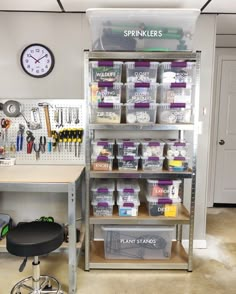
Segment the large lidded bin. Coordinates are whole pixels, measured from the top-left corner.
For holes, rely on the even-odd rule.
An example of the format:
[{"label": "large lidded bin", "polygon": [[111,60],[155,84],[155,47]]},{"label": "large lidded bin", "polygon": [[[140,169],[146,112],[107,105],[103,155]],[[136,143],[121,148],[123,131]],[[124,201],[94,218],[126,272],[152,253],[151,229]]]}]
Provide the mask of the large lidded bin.
[{"label": "large lidded bin", "polygon": [[92,36],[92,50],[95,51],[193,51],[193,45],[192,41],[197,19],[200,13],[199,9],[109,9],[89,9],[85,12],[89,20]]}]

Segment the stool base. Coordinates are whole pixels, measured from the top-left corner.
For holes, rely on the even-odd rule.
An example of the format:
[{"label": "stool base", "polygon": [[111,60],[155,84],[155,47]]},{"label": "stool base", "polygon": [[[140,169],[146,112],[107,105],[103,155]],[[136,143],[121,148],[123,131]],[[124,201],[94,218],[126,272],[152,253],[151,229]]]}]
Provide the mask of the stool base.
[{"label": "stool base", "polygon": [[48,276],[40,276],[39,279],[39,283],[40,285],[39,289],[33,289],[32,285],[33,283],[33,277],[31,276],[20,281],[12,288],[11,293],[12,294],[21,294],[26,293],[25,290],[28,290],[28,293],[33,294],[43,294],[50,293],[59,294],[63,294],[60,283],[54,277]]}]

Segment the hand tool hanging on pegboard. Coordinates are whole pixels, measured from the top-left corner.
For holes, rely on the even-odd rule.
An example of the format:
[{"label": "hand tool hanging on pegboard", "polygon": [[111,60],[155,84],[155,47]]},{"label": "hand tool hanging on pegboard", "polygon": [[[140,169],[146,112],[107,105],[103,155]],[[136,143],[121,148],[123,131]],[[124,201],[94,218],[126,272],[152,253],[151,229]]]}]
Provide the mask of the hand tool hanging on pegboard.
[{"label": "hand tool hanging on pegboard", "polygon": [[51,126],[50,119],[49,110],[49,106],[52,107],[49,103],[44,102],[42,103],[38,103],[38,106],[43,107],[45,116],[46,123],[48,136],[49,137],[51,138],[52,137]]},{"label": "hand tool hanging on pegboard", "polygon": [[27,154],[31,154],[32,153],[32,149],[34,144],[35,137],[34,137],[32,132],[28,130],[27,132],[26,130],[27,138],[26,136],[27,146]]},{"label": "hand tool hanging on pegboard", "polygon": [[17,146],[16,151],[18,152],[23,150],[23,138],[25,127],[24,125],[20,124],[19,125],[19,130],[17,132]]}]

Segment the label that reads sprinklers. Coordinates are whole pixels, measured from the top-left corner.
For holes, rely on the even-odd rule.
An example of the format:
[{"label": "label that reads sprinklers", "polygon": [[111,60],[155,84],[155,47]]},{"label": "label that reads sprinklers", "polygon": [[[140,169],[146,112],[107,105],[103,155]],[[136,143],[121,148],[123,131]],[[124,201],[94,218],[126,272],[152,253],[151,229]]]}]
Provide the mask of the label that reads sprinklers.
[{"label": "label that reads sprinklers", "polygon": [[160,38],[164,35],[163,34],[162,30],[124,30],[124,37],[131,37],[148,38]]}]

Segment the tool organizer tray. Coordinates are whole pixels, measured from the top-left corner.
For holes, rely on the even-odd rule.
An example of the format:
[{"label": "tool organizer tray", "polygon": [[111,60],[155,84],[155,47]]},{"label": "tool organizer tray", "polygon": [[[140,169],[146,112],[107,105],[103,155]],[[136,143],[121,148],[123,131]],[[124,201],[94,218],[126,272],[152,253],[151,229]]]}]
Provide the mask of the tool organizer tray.
[{"label": "tool organizer tray", "polygon": [[[45,136],[46,140],[45,153],[40,153],[40,157],[36,161],[36,153],[33,148],[31,154],[27,154],[27,144],[26,139],[27,135],[25,131],[29,130],[26,122],[22,115],[15,117],[7,117],[2,110],[0,113],[0,120],[4,119],[10,119],[11,123],[7,131],[7,142],[4,142],[0,135],[0,145],[6,144],[5,145],[11,157],[15,154],[16,164],[54,164],[52,165],[61,164],[71,164],[76,165],[85,163],[85,153],[84,142],[78,143],[61,143],[60,152],[52,147],[51,153],[48,149],[48,144],[49,140],[45,118],[44,108],[38,106],[38,103],[47,103],[51,106],[48,106],[51,126],[51,130],[55,130],[58,132],[63,129],[84,129],[85,125],[85,121],[84,100],[63,99],[13,99],[20,103],[22,108],[22,112],[27,121],[31,121],[31,109],[37,107],[40,109],[38,111],[42,128],[34,130],[30,130],[35,138],[36,147],[39,144],[40,136]],[[25,125],[22,150],[17,152],[10,151],[10,146],[17,145],[17,133],[19,129],[19,124]],[[60,114],[63,113],[63,126],[58,126],[62,123],[55,120],[55,113],[59,109]],[[0,99],[0,103],[4,103],[11,99]],[[75,156],[75,144],[78,152],[76,157]],[[66,122],[70,115],[71,123]],[[0,129],[1,133],[5,132],[4,129]]]}]

